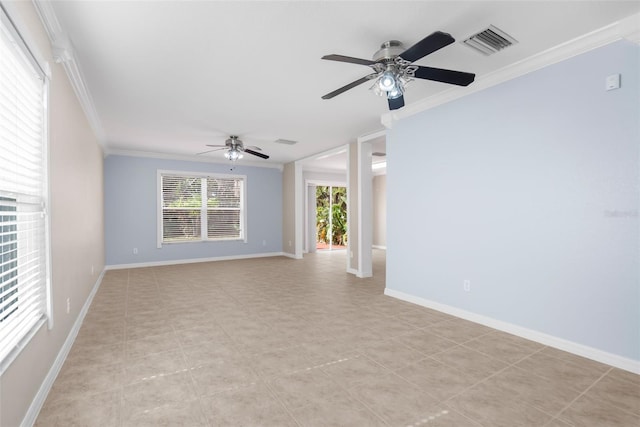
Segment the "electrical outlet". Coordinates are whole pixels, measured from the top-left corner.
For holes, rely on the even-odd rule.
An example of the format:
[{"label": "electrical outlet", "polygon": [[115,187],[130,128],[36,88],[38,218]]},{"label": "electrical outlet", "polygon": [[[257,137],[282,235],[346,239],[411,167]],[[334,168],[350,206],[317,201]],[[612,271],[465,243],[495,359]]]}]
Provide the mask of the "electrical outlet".
[{"label": "electrical outlet", "polygon": [[464,280],[463,284],[463,288],[465,292],[470,292],[471,290],[471,285],[470,280]]},{"label": "electrical outlet", "polygon": [[267,242],[266,240],[263,240],[262,243],[263,246],[266,246]]},{"label": "electrical outlet", "polygon": [[353,255],[353,251],[350,251],[350,258],[353,258],[354,254]]},{"label": "electrical outlet", "polygon": [[70,312],[70,298],[67,298],[66,305],[66,313],[69,314]]},{"label": "electrical outlet", "polygon": [[138,248],[133,248],[133,254],[137,255],[138,253]]},{"label": "electrical outlet", "polygon": [[93,264],[91,267],[91,275],[93,276],[95,272],[95,269]]}]

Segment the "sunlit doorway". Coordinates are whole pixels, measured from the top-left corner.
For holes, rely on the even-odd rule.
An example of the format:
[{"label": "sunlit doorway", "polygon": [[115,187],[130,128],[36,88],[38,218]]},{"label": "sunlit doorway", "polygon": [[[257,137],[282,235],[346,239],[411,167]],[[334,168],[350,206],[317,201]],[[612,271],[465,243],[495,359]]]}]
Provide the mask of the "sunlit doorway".
[{"label": "sunlit doorway", "polygon": [[316,187],[316,246],[317,250],[333,250],[346,249],[347,241],[347,188],[343,186],[322,186],[320,185]]}]

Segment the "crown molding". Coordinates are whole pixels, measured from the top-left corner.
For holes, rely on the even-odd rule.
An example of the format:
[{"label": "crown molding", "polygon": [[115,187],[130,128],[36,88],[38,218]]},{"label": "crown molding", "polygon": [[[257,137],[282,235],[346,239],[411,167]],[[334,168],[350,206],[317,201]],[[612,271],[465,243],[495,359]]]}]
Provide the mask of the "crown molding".
[{"label": "crown molding", "polygon": [[454,86],[433,96],[408,105],[401,109],[386,113],[381,116],[381,123],[388,129],[392,128],[395,122],[402,119],[483,90],[578,55],[619,40],[625,39],[640,45],[640,14],[635,14],[628,17],[554,47],[518,62],[480,77],[471,85],[467,87],[460,87]]},{"label": "crown molding", "polygon": [[50,0],[33,0],[34,6],[42,22],[50,42],[54,61],[62,65],[93,131],[104,150],[106,148],[105,139],[105,134],[91,95],[85,82],[86,81],[76,58],[73,46],[60,24]]}]

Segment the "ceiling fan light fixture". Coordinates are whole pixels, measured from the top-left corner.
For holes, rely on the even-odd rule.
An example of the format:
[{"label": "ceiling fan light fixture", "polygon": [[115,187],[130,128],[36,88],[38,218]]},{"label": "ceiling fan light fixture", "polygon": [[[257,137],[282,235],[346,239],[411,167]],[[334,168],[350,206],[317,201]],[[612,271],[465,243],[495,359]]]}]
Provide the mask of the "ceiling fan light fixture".
[{"label": "ceiling fan light fixture", "polygon": [[381,74],[377,81],[377,86],[378,84],[379,89],[385,92],[388,92],[396,88],[397,86],[396,74],[392,70],[387,70]]},{"label": "ceiling fan light fixture", "polygon": [[238,150],[234,148],[224,153],[225,158],[226,158],[232,162],[243,158],[243,154]]}]

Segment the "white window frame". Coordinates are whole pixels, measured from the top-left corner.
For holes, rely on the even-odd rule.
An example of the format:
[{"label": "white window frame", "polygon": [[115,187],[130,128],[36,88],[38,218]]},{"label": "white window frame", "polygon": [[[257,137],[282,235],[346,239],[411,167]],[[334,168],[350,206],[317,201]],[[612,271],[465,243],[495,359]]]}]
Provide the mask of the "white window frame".
[{"label": "white window frame", "polygon": [[[42,150],[42,169],[39,200],[40,207],[38,211],[43,221],[43,233],[38,242],[43,248],[42,259],[44,274],[36,289],[44,296],[44,306],[41,310],[35,311],[28,316],[33,320],[21,327],[19,334],[13,334],[14,338],[6,341],[0,348],[0,375],[7,369],[43,325],[47,323],[49,329],[53,329],[53,315],[51,281],[51,271],[50,218],[48,214],[49,196],[50,192],[49,187],[48,169],[49,163],[49,94],[51,73],[49,65],[37,51],[33,42],[26,31],[20,31],[26,28],[20,21],[15,21],[12,17],[15,11],[12,4],[0,2],[0,18],[3,27],[7,28],[16,49],[22,54],[42,83],[42,101],[43,105],[41,134]],[[25,204],[25,196],[20,193],[9,191],[5,188],[0,188],[0,196],[15,199],[18,214],[23,211],[19,208]],[[24,239],[18,237],[17,244],[18,259],[22,257],[26,246]],[[18,276],[22,276],[25,269],[24,265],[18,264],[17,268]],[[26,204],[32,206],[28,209],[34,209],[33,197],[29,196]],[[16,233],[21,233],[19,222]],[[23,308],[18,301],[18,310]],[[5,327],[11,326],[11,323],[5,323]]]},{"label": "white window frame", "polygon": [[[241,241],[246,243],[248,234],[247,225],[247,175],[212,173],[207,173],[187,171],[163,170],[157,170],[157,248],[162,248],[163,245],[186,244],[208,242],[220,242]],[[188,178],[238,179],[242,181],[242,192],[240,200],[240,219],[241,233],[240,237],[234,238],[215,238],[213,239],[208,237],[207,206],[207,198],[203,197],[200,209],[201,219],[201,228],[200,239],[196,239],[171,242],[164,242],[163,237],[163,200],[162,177],[166,175],[169,176],[190,177]],[[206,194],[206,180],[202,180],[203,190]]]}]

